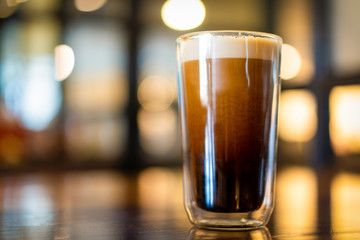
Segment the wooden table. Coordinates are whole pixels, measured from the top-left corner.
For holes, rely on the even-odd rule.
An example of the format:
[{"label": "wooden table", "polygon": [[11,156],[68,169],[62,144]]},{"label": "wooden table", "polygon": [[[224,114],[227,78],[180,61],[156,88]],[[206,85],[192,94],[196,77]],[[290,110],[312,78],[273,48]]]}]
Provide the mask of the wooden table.
[{"label": "wooden table", "polygon": [[302,166],[287,166],[279,169],[277,180],[276,207],[268,226],[259,230],[240,232],[226,232],[212,231],[194,228],[188,221],[182,205],[181,169],[157,168],[150,168],[135,172],[117,171],[110,170],[22,173],[8,173],[0,175],[0,190],[1,222],[0,239],[7,239],[146,239],[308,239],[332,239],[336,240],[349,239],[360,239],[360,173],[355,172],[330,170],[316,171],[311,168]]}]

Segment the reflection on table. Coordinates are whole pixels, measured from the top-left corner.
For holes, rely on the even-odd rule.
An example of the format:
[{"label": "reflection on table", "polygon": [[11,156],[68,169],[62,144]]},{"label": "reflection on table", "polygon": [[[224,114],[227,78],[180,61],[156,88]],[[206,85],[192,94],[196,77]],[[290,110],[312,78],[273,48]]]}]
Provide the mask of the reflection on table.
[{"label": "reflection on table", "polygon": [[189,223],[182,204],[182,190],[181,169],[163,168],[148,168],[137,172],[97,171],[83,171],[3,174],[0,178],[0,205],[2,209],[0,220],[1,226],[0,235],[2,239],[273,239],[360,239],[360,233],[360,179],[360,174],[356,172],[328,170],[315,171],[313,168],[302,166],[279,167],[277,178],[276,206],[270,222],[267,227],[253,231],[237,232],[223,232],[195,228]]},{"label": "reflection on table", "polygon": [[268,240],[272,239],[269,231],[266,226],[258,229],[241,231],[220,231],[216,230],[204,229],[194,227],[190,230],[188,239],[191,240],[223,240],[238,239],[259,240]]}]

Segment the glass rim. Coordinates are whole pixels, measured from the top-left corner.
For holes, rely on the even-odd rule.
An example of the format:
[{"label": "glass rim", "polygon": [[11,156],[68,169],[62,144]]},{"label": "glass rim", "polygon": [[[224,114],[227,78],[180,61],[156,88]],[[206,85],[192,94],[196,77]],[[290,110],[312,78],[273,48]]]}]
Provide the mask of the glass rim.
[{"label": "glass rim", "polygon": [[178,37],[176,40],[179,44],[179,42],[198,38],[205,35],[223,36],[244,37],[248,36],[262,38],[271,39],[277,41],[278,43],[282,43],[282,38],[279,36],[275,34],[263,32],[254,31],[238,30],[212,30],[210,31],[198,31],[184,34]]}]

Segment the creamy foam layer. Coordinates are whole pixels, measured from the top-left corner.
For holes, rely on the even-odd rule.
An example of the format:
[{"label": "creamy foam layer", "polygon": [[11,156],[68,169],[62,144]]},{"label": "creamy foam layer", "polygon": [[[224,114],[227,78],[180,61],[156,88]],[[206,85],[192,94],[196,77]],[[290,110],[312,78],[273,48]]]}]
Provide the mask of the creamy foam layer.
[{"label": "creamy foam layer", "polygon": [[270,60],[276,59],[280,47],[280,43],[273,39],[267,38],[262,38],[251,36],[231,36],[221,35],[217,36],[203,35],[196,38],[191,38],[181,42],[180,51],[181,61],[183,62],[200,59],[215,58],[252,58]]}]

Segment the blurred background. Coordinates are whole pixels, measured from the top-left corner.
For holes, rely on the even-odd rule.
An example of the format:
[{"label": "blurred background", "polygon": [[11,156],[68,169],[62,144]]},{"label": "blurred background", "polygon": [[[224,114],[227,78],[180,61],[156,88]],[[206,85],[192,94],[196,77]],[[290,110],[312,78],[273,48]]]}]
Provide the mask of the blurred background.
[{"label": "blurred background", "polygon": [[[247,30],[269,32],[280,35],[284,41],[282,52],[282,86],[279,117],[278,169],[275,213],[269,226],[273,234],[294,234],[305,233],[308,239],[317,227],[322,232],[332,232],[334,239],[349,239],[347,235],[335,235],[341,231],[348,233],[359,231],[360,169],[360,1],[356,0],[166,0],[0,0],[0,205],[2,209],[0,224],[3,228],[0,234],[3,239],[18,233],[40,239],[71,236],[77,239],[93,239],[99,231],[120,236],[125,233],[118,224],[140,224],[136,219],[143,219],[137,239],[150,239],[144,230],[153,227],[154,238],[168,239],[176,234],[187,235],[189,225],[182,206],[180,134],[177,109],[176,37],[185,33],[203,30]],[[62,224],[53,231],[48,224]],[[168,236],[158,229],[168,229]],[[122,211],[130,206],[130,212]]]},{"label": "blurred background", "polygon": [[353,167],[360,167],[360,14],[360,2],[356,0],[291,0],[221,0],[62,0],[0,0],[0,170],[109,169],[145,168],[151,166],[181,166],[180,135],[177,111],[176,37],[187,32],[205,30],[249,30],[275,33],[281,36],[285,43],[282,52],[282,92],[280,102],[278,164],[297,164]]}]

